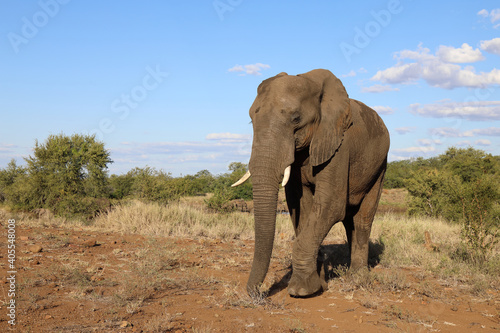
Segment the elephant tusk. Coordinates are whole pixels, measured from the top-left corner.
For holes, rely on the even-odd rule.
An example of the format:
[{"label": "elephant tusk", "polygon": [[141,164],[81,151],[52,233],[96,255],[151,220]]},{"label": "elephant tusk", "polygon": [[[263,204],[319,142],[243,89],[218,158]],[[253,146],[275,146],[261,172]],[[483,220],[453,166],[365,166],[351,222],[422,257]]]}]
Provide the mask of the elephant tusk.
[{"label": "elephant tusk", "polygon": [[282,183],[282,187],[286,187],[284,186],[288,183],[290,176],[291,170],[291,166],[289,166],[285,169],[284,174],[284,175]]},{"label": "elephant tusk", "polygon": [[231,187],[235,187],[240,185],[246,181],[251,175],[250,171],[248,171],[241,177],[238,181],[231,185]]}]

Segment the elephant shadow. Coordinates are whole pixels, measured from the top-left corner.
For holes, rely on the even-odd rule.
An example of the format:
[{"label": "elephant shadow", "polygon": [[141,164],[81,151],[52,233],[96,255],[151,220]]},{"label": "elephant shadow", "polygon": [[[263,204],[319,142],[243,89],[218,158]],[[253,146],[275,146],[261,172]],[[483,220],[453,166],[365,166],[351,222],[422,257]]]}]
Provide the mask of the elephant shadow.
[{"label": "elephant shadow", "polygon": [[[327,290],[326,286],[330,280],[337,278],[339,275],[339,269],[349,267],[350,263],[350,254],[349,247],[347,243],[341,244],[331,244],[321,245],[318,256],[318,260],[317,264],[318,268],[318,272],[325,285],[323,289]],[[369,252],[368,265],[370,269],[378,265],[385,248],[384,243],[369,241]],[[287,288],[290,279],[292,274],[292,266],[290,265],[287,272],[285,274],[280,280],[272,285],[267,292],[267,296],[272,296]],[[316,296],[324,291],[321,291],[311,296]]]}]

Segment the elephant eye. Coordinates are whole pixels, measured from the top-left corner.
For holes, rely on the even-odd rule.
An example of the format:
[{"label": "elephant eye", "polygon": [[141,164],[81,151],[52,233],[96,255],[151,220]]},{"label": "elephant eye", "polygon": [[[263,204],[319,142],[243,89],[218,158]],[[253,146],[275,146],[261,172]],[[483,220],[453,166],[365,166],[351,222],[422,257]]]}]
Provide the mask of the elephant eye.
[{"label": "elephant eye", "polygon": [[296,124],[300,122],[301,119],[300,114],[298,111],[291,113],[291,122]]}]

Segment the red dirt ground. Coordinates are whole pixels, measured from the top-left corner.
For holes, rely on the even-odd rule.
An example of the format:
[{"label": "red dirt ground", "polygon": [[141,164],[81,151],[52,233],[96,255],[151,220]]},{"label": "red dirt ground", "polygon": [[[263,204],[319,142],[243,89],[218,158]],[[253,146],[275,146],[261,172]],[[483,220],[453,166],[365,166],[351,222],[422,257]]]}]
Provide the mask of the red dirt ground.
[{"label": "red dirt ground", "polygon": [[[228,242],[210,239],[149,238],[130,234],[104,233],[80,229],[74,230],[50,227],[28,228],[17,225],[16,280],[16,331],[21,332],[301,332],[424,332],[430,331],[449,332],[486,332],[500,330],[500,297],[495,291],[488,290],[486,297],[474,297],[458,288],[447,288],[432,277],[425,277],[430,292],[420,292],[395,290],[381,293],[364,289],[344,293],[333,287],[317,296],[305,299],[289,297],[285,289],[280,288],[270,297],[259,304],[252,303],[246,295],[244,286],[249,273],[253,251],[253,242],[236,240]],[[0,332],[14,328],[8,322],[6,303],[9,284],[4,277],[8,267],[6,242],[2,241],[0,256],[1,283]],[[283,249],[274,252],[269,275],[272,279],[278,281],[289,272],[289,250]],[[415,280],[415,269],[399,269],[411,281]],[[1,239],[7,239],[6,221],[1,221]],[[391,274],[396,272],[377,266],[372,271]],[[30,245],[40,245],[42,250],[35,248]],[[329,283],[335,287],[339,283]]]}]

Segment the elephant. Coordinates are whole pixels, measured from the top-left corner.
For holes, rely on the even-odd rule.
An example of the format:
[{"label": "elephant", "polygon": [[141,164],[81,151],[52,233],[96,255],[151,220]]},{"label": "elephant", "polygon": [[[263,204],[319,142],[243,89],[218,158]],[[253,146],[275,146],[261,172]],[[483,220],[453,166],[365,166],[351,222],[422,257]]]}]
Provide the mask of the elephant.
[{"label": "elephant", "polygon": [[280,182],[285,189],[286,199],[295,233],[292,251],[292,274],[288,284],[288,292],[291,296],[302,297],[314,295],[323,289],[324,282],[319,276],[317,262],[320,245],[334,224],[342,222],[345,228],[350,250],[350,268],[354,270],[368,267],[368,246],[372,223],[378,206],[387,164],[387,156],[390,142],[389,133],[382,120],[374,110],[362,103],[349,97],[341,81],[328,70],[316,69],[303,74],[293,75],[282,73],[263,81],[258,87],[257,95],[249,111],[252,121],[254,134],[248,171],[234,186],[241,184],[251,176],[253,183],[255,232],[255,246],[252,266],[247,285],[247,291],[251,296],[260,293],[260,287],[268,271],[274,242],[277,200]]}]

